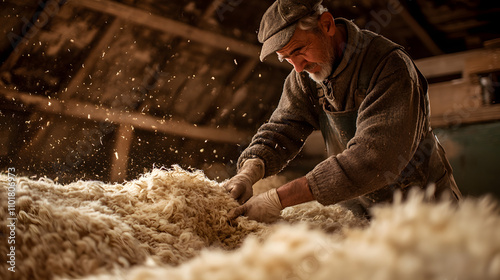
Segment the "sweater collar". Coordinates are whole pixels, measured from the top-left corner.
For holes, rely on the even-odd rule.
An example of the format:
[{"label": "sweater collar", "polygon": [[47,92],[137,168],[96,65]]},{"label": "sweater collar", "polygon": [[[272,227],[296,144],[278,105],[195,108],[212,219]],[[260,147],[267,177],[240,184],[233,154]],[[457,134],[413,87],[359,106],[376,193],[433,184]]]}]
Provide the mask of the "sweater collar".
[{"label": "sweater collar", "polygon": [[358,45],[361,39],[360,30],[356,25],[349,20],[342,18],[336,18],[335,20],[336,24],[340,24],[344,25],[346,29],[346,33],[347,41],[340,47],[344,49],[340,62],[335,63],[334,67],[333,72],[326,80],[326,81],[334,78],[340,74],[347,66],[351,60],[353,56],[355,56],[357,52],[359,52]]}]

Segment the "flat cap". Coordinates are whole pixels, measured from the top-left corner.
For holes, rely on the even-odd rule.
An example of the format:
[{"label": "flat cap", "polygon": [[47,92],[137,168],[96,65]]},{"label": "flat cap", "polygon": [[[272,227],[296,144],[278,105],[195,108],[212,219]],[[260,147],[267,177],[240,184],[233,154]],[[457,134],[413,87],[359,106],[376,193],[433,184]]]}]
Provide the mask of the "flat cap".
[{"label": "flat cap", "polygon": [[314,14],[317,6],[321,4],[323,0],[276,0],[268,9],[263,16],[261,21],[258,36],[259,43],[263,43],[260,56],[260,60],[263,61],[268,55],[281,49],[289,42],[295,31],[296,23],[302,18]]}]

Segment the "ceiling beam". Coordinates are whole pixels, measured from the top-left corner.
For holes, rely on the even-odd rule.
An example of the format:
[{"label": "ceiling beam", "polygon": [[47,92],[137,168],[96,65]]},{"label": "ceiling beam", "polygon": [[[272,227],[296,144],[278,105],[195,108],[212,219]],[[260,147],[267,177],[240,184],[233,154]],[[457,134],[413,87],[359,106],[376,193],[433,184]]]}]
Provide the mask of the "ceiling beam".
[{"label": "ceiling beam", "polygon": [[440,55],[444,53],[434,41],[424,28],[422,27],[408,11],[405,7],[399,14],[410,28],[415,34],[422,42],[427,49],[434,55]]},{"label": "ceiling beam", "polygon": [[212,0],[212,2],[204,12],[201,18],[200,23],[206,22],[212,15],[212,14],[216,13],[218,8],[223,4],[225,0]]},{"label": "ceiling beam", "polygon": [[[25,50],[33,44],[32,42],[36,35],[40,29],[44,28],[48,21],[39,21],[39,18],[50,17],[54,16],[50,10],[54,8],[54,7],[58,7],[58,11],[62,4],[60,4],[60,0],[49,0],[43,6],[39,5],[44,8],[40,12],[35,12],[31,21],[24,24],[20,38],[18,43],[10,54],[8,58],[1,64],[0,70],[5,71],[10,71],[17,62],[21,55],[25,54]],[[16,4],[22,6],[23,4],[16,0]],[[6,40],[6,37],[2,38]],[[25,20],[27,18],[22,18]],[[42,3],[41,1],[38,2]]]},{"label": "ceiling beam", "polygon": [[[68,4],[74,5],[79,7],[83,7],[112,15],[127,21],[142,25],[171,34],[220,49],[228,51],[253,58],[258,57],[261,48],[259,46],[208,31],[174,20],[150,13],[146,11],[108,0],[85,0],[83,1],[69,1]],[[277,60],[270,59],[265,62],[275,66],[290,69],[286,63],[281,63]]]},{"label": "ceiling beam", "polygon": [[111,23],[105,32],[103,36],[100,37],[96,45],[92,48],[90,52],[85,59],[84,64],[83,62],[84,67],[79,68],[75,75],[70,81],[66,89],[59,93],[58,98],[62,100],[69,99],[78,92],[79,87],[82,86],[85,79],[89,74],[89,73],[98,61],[103,55],[103,51],[106,51],[106,46],[110,45],[114,37],[118,32],[123,23],[120,19],[112,19]]},{"label": "ceiling beam", "polygon": [[167,120],[136,112],[125,112],[114,109],[102,107],[90,103],[73,101],[61,101],[44,97],[7,89],[0,88],[0,96],[14,103],[20,103],[23,105],[15,106],[9,106],[9,109],[17,108],[21,111],[41,112],[75,118],[101,122],[102,121],[113,123],[119,125],[130,125],[137,129],[141,129],[149,131],[160,132],[167,134],[182,136],[195,139],[234,144],[243,144],[248,143],[253,134],[246,131],[238,130],[234,128],[222,128],[199,126],[194,125],[181,120],[171,119]]}]

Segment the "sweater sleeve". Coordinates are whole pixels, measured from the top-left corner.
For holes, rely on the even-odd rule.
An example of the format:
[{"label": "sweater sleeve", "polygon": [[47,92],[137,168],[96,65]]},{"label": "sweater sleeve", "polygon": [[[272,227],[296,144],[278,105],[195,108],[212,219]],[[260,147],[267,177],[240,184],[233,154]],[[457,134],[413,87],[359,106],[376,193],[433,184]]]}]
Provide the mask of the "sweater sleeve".
[{"label": "sweater sleeve", "polygon": [[246,159],[258,157],[264,161],[265,165],[265,177],[276,174],[284,168],[300,151],[306,139],[314,129],[318,128],[317,112],[318,108],[310,97],[311,91],[310,86],[306,85],[303,78],[300,74],[292,70],[285,82],[282,95],[276,109],[273,113],[268,122],[262,125],[252,139],[251,143],[243,152],[238,160],[238,169]]},{"label": "sweater sleeve", "polygon": [[331,156],[320,163],[310,172],[306,176],[315,200],[323,204],[332,204],[372,192],[392,183],[383,174],[400,174],[415,153],[426,125],[425,93],[422,84],[426,81],[420,81],[416,70],[409,57],[401,51],[397,51],[390,54],[378,67],[373,76],[368,94],[360,106],[358,114],[356,135],[347,143],[347,149],[335,156]]}]

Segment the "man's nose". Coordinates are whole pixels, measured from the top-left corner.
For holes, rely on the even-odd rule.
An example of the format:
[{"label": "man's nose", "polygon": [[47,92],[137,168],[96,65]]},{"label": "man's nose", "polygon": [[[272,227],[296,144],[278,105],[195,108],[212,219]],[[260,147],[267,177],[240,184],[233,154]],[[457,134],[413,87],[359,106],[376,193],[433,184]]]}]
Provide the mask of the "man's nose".
[{"label": "man's nose", "polygon": [[307,61],[299,56],[294,56],[296,57],[290,57],[288,60],[288,62],[292,64],[295,70],[295,71],[299,73],[303,71],[307,62]]}]

